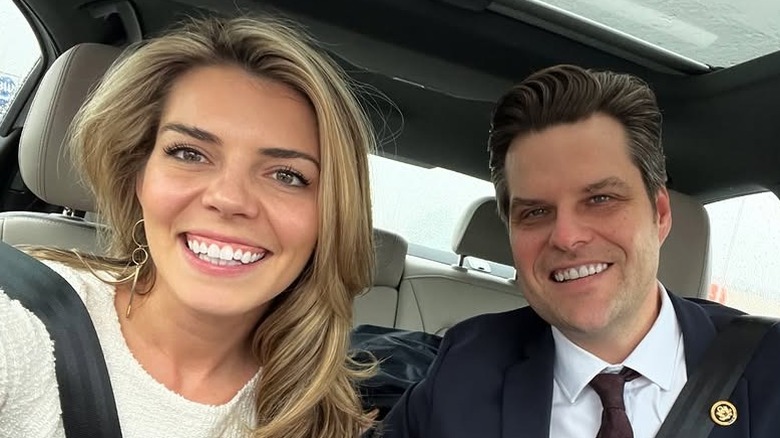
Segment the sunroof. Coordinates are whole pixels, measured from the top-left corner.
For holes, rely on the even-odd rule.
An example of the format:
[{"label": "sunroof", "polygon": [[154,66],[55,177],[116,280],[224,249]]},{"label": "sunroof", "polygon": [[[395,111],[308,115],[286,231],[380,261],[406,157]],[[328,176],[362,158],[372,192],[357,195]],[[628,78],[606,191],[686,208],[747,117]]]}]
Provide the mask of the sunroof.
[{"label": "sunroof", "polygon": [[568,16],[575,15],[585,21],[608,28],[679,55],[692,61],[716,67],[729,67],[778,50],[780,45],[780,1],[775,0],[553,0],[497,0],[492,3],[507,8],[527,9],[529,5],[542,6]]}]

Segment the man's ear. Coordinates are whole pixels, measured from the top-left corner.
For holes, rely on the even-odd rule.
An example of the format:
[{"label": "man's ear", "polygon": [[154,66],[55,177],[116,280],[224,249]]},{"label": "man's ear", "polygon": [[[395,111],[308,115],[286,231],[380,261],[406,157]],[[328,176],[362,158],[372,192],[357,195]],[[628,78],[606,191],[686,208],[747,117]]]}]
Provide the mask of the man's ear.
[{"label": "man's ear", "polygon": [[662,244],[669,234],[672,226],[672,217],[670,196],[666,187],[662,187],[657,191],[655,200],[656,218],[659,229],[659,243]]}]

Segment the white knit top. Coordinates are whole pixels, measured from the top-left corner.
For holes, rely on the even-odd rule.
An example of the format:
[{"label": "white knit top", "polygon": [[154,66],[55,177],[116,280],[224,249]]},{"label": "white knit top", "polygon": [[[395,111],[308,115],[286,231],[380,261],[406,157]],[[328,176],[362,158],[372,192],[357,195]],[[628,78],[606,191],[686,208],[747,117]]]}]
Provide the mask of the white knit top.
[{"label": "white knit top", "polygon": [[[168,389],[149,375],[131,353],[123,337],[114,305],[115,289],[87,271],[76,270],[58,263],[45,262],[66,279],[80,295],[91,317],[103,351],[115,397],[123,438],[176,437],[188,438],[235,437],[247,436],[247,430],[256,424],[254,409],[254,391],[260,374],[254,376],[227,404],[215,406],[193,402]],[[54,363],[53,344],[42,322],[17,301],[12,300],[0,290],[0,438],[13,437],[37,438],[64,437]]]}]

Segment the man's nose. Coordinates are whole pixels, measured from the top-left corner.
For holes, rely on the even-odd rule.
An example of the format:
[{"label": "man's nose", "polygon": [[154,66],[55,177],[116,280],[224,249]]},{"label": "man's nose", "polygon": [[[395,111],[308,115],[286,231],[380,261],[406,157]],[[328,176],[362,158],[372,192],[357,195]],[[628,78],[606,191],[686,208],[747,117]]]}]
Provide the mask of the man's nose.
[{"label": "man's nose", "polygon": [[567,211],[559,209],[556,213],[555,221],[554,221],[549,240],[550,245],[564,251],[571,251],[575,250],[580,246],[590,241],[592,237],[592,230],[590,225],[574,211]]}]

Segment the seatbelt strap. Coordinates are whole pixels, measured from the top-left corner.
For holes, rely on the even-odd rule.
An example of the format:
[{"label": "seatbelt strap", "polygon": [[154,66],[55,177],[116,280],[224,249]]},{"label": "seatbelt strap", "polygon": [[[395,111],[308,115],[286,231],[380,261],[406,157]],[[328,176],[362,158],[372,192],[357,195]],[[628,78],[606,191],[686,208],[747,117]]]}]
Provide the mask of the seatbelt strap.
[{"label": "seatbelt strap", "polygon": [[114,398],[102,350],[90,317],[81,299],[69,283],[43,263],[0,241],[0,286],[11,299],[17,300],[43,322],[54,344],[55,367],[62,412],[63,427],[68,438],[86,437],[121,438],[121,432]]},{"label": "seatbelt strap", "polygon": [[710,411],[716,402],[727,400],[732,394],[737,383],[751,359],[755,350],[771,328],[778,324],[779,319],[750,315],[742,315],[735,318],[721,330],[701,359],[700,365],[687,381],[655,438],[706,438],[715,424]]}]

